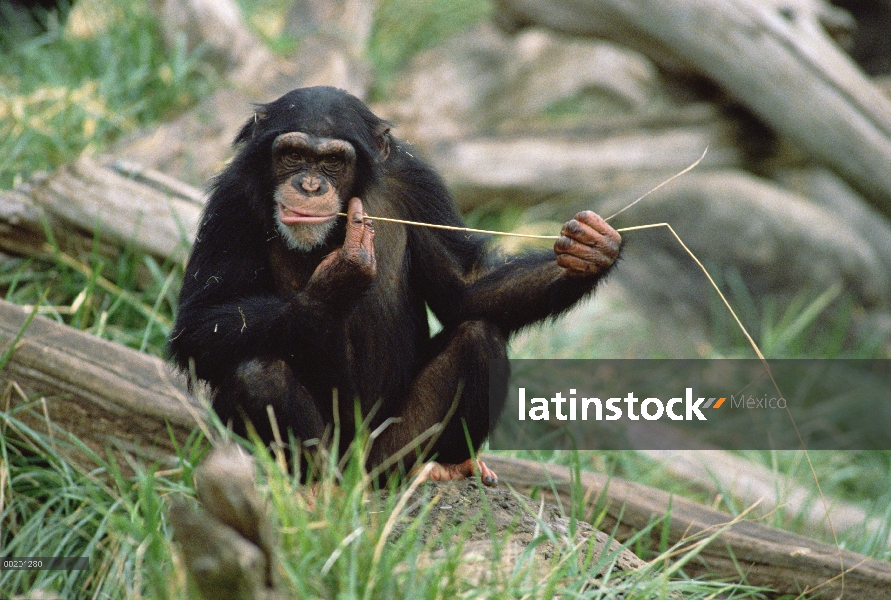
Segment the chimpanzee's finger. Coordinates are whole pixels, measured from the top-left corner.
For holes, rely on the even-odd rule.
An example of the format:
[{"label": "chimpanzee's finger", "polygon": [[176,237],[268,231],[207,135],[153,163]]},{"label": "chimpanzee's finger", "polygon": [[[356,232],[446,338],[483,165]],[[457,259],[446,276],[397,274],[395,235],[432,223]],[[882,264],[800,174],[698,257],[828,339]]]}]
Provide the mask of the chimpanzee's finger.
[{"label": "chimpanzee's finger", "polygon": [[590,259],[584,259],[576,256],[565,254],[558,255],[557,260],[557,264],[567,270],[567,273],[575,275],[588,275],[597,273],[606,269],[612,264],[612,260],[599,253],[593,253]]},{"label": "chimpanzee's finger", "polygon": [[596,263],[600,263],[606,260],[607,266],[612,263],[618,255],[619,251],[619,246],[615,244],[612,240],[602,235],[598,234],[588,243],[580,242],[575,238],[564,235],[555,242],[554,249],[555,253],[559,256],[573,256],[583,260]]},{"label": "chimpanzee's finger", "polygon": [[618,254],[618,249],[612,250],[604,235],[595,239],[592,245],[585,244],[567,236],[562,236],[555,242],[554,249],[555,253],[559,256],[573,256],[588,261],[597,262],[604,258],[611,263]]},{"label": "chimpanzee's finger", "polygon": [[374,247],[373,243],[375,234],[372,219],[365,218],[363,221],[363,231],[360,244],[360,248],[371,256],[372,260],[374,259]]},{"label": "chimpanzee's finger", "polygon": [[362,246],[362,241],[366,231],[364,213],[361,200],[356,196],[348,202],[346,232],[343,248],[347,252],[357,249]]},{"label": "chimpanzee's finger", "polygon": [[588,211],[584,211],[571,220],[566,223],[561,230],[561,234],[575,239],[585,244],[592,245],[600,238],[606,238],[609,245],[621,245],[621,236],[607,223],[595,213]]},{"label": "chimpanzee's finger", "polygon": [[561,235],[575,240],[579,242],[590,246],[594,244],[598,238],[603,235],[598,233],[593,227],[576,219],[572,219],[565,223],[561,229]]},{"label": "chimpanzee's finger", "polygon": [[598,233],[603,235],[612,240],[619,246],[621,243],[621,237],[617,231],[595,212],[589,210],[580,212],[575,216],[574,220],[589,227]]},{"label": "chimpanzee's finger", "polygon": [[374,240],[375,232],[371,220],[365,217],[362,227],[362,236],[359,247],[356,251],[356,257],[368,272],[372,274],[376,272],[376,259],[374,249]]}]

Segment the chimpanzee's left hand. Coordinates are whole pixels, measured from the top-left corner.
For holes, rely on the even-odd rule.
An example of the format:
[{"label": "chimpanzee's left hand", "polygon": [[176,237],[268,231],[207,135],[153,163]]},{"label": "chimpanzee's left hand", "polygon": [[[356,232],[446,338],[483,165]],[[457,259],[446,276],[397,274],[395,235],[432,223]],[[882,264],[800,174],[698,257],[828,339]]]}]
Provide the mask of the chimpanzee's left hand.
[{"label": "chimpanzee's left hand", "polygon": [[344,245],[327,255],[316,268],[309,281],[306,290],[330,301],[342,301],[344,297],[356,296],[364,291],[376,278],[376,259],[374,249],[374,231],[371,221],[363,217],[364,213],[361,200],[355,196],[349,202],[347,211],[348,217]]},{"label": "chimpanzee's left hand", "polygon": [[620,234],[598,215],[591,211],[582,211],[564,225],[561,231],[562,237],[555,244],[554,249],[557,255],[557,263],[566,270],[567,274],[573,276],[593,276],[601,273],[610,267],[618,256],[622,241]]}]

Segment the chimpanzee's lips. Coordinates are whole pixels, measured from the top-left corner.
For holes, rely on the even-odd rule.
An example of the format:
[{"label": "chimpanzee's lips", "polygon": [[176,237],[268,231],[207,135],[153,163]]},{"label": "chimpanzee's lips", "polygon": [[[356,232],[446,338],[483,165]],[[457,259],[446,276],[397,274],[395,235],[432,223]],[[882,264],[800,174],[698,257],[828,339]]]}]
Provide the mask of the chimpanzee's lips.
[{"label": "chimpanzee's lips", "polygon": [[313,215],[293,210],[279,203],[279,219],[283,224],[288,225],[323,222],[334,218],[336,215],[332,214],[328,215]]}]

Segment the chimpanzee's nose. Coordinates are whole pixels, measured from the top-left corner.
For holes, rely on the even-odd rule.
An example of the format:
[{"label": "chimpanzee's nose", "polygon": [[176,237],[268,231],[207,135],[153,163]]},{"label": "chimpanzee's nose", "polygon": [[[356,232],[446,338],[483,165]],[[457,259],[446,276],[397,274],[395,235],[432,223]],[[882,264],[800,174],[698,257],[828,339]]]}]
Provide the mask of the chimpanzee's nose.
[{"label": "chimpanzee's nose", "polygon": [[302,179],[301,184],[301,188],[308,193],[314,193],[319,190],[321,183],[318,177],[311,176],[307,176]]}]

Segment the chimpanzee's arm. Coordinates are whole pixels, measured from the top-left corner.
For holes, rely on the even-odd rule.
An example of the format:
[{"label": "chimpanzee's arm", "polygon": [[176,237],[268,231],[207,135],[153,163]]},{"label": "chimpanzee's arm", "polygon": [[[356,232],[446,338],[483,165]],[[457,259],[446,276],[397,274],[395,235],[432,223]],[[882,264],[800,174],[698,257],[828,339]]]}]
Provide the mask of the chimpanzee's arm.
[{"label": "chimpanzee's arm", "polygon": [[324,260],[306,286],[299,291],[285,295],[275,290],[265,241],[269,236],[245,214],[240,220],[233,212],[219,214],[211,204],[202,225],[185,274],[177,318],[170,340],[170,353],[182,368],[188,368],[190,359],[194,359],[199,378],[215,383],[230,373],[241,362],[254,357],[298,354],[306,347],[322,353],[327,344],[334,343],[338,332],[330,331],[332,324],[341,323],[352,298],[364,290],[363,282],[370,282],[374,275],[373,252],[370,266],[342,256],[359,253],[372,244],[373,232],[367,233],[361,218],[350,225],[344,247]]},{"label": "chimpanzee's arm", "polygon": [[553,252],[542,252],[504,260],[466,288],[458,319],[463,320],[483,319],[496,324],[505,334],[509,334],[525,326],[562,313],[594,290],[601,275],[583,278],[568,276],[563,268],[558,266]]},{"label": "chimpanzee's arm", "polygon": [[436,240],[427,239],[428,249],[435,248],[434,254],[427,259],[433,267],[426,269],[434,275],[424,282],[428,289],[427,302],[444,325],[479,319],[494,323],[507,335],[532,323],[560,314],[592,291],[617,258],[621,241],[619,235],[597,215],[586,210],[565,224],[553,251],[542,251],[512,257],[491,257],[486,255],[481,241],[470,239],[467,234],[433,233]]}]

